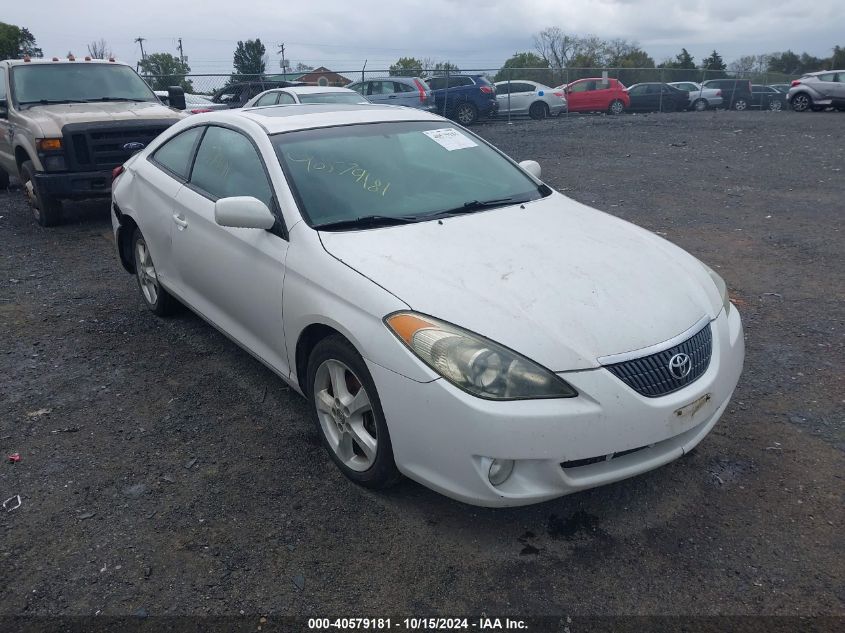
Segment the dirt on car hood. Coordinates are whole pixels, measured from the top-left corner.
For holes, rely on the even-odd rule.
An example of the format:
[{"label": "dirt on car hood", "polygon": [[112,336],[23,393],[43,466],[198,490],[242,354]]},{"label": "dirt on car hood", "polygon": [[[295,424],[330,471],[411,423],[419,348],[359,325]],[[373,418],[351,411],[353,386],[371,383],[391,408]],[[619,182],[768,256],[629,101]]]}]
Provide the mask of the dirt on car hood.
[{"label": "dirt on car hood", "polygon": [[522,353],[556,372],[597,367],[599,357],[636,350],[664,341],[687,330],[704,316],[715,317],[721,309],[721,298],[707,272],[694,257],[652,233],[556,193],[539,201],[435,221],[352,232],[320,232],[325,250],[397,296],[415,310],[467,328]]},{"label": "dirt on car hood", "polygon": [[157,102],[95,102],[91,103],[76,103],[28,106],[25,112],[28,118],[36,122],[41,128],[44,137],[60,137],[63,125],[74,123],[138,120],[176,120],[184,118],[186,114]]}]

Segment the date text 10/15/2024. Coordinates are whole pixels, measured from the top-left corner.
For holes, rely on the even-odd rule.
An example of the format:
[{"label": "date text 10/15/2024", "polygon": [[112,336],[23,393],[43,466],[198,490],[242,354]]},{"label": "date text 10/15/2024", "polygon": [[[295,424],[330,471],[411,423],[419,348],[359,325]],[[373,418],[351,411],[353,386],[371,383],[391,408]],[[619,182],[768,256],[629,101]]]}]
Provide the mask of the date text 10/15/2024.
[{"label": "date text 10/15/2024", "polygon": [[528,625],[525,620],[520,619],[488,617],[470,618],[412,618],[399,619],[385,618],[308,618],[308,629],[319,631],[342,630],[366,630],[379,631],[402,630],[528,630]]}]

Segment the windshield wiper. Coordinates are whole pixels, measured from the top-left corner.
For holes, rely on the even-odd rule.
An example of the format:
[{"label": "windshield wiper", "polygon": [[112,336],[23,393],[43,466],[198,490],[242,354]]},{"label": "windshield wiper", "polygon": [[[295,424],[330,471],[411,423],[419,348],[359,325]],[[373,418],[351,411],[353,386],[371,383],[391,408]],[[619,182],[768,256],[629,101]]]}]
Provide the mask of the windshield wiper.
[{"label": "windshield wiper", "polygon": [[505,198],[493,199],[484,201],[476,200],[469,201],[464,203],[459,207],[436,212],[422,216],[420,218],[429,219],[467,214],[479,210],[509,205],[518,203],[513,196]]},{"label": "windshield wiper", "polygon": [[413,223],[419,221],[418,218],[398,217],[375,215],[369,215],[356,218],[337,221],[314,226],[313,228],[317,230],[341,230],[349,228],[373,228],[383,226],[390,226]]},{"label": "windshield wiper", "polygon": [[150,100],[145,99],[122,97],[115,97],[107,96],[105,97],[101,97],[94,99],[90,99],[86,102],[107,101],[122,101],[141,102],[145,102]]},{"label": "windshield wiper", "polygon": [[39,100],[20,101],[18,105],[49,105],[56,104],[79,103],[87,103],[83,100],[65,99],[58,99],[54,100],[48,99],[41,99]]}]

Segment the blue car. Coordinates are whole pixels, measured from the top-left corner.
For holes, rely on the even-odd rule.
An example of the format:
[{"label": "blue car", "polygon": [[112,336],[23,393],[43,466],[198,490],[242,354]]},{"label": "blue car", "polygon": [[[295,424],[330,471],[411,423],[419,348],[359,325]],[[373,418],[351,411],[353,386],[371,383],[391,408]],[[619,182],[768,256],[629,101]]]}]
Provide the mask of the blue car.
[{"label": "blue car", "polygon": [[452,119],[465,126],[470,125],[481,118],[492,118],[498,113],[498,105],[495,86],[483,75],[457,75],[430,77],[427,81],[432,90],[437,112]]}]

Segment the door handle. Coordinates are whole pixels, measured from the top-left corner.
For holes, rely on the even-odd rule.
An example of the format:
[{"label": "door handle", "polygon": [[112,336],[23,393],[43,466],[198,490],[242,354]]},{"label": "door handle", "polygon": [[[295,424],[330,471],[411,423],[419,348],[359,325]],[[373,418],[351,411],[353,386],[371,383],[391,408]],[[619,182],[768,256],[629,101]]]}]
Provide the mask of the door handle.
[{"label": "door handle", "polygon": [[396,99],[397,97],[397,95],[391,95],[387,98],[392,99]]},{"label": "door handle", "polygon": [[179,228],[179,230],[183,230],[188,227],[188,222],[182,218],[179,214],[173,214],[173,219]]}]

